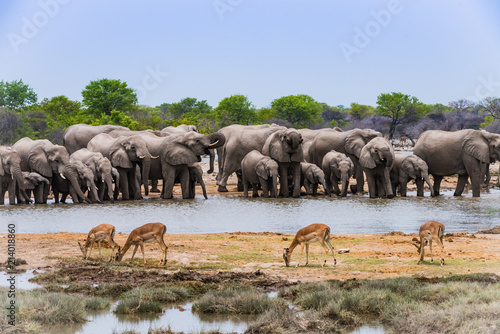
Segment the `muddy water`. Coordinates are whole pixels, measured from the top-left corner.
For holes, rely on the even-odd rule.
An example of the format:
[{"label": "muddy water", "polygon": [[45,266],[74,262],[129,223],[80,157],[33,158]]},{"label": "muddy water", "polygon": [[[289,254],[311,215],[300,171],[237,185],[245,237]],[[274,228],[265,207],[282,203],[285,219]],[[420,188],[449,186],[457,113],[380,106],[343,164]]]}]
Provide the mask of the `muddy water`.
[{"label": "muddy water", "polygon": [[421,224],[429,220],[436,220],[445,224],[447,232],[474,232],[500,225],[500,190],[494,189],[482,193],[480,198],[473,198],[470,192],[460,197],[454,197],[452,191],[446,192],[441,196],[436,198],[426,197],[418,199],[412,191],[407,198],[383,199],[371,199],[366,196],[349,196],[345,198],[329,197],[311,197],[296,199],[282,199],[244,198],[239,195],[221,196],[210,196],[208,200],[199,197],[193,200],[176,199],[172,200],[148,199],[137,201],[118,202],[114,204],[93,205],[81,204],[63,204],[0,206],[0,221],[5,227],[9,223],[16,223],[16,233],[87,232],[93,227],[101,223],[109,223],[115,225],[118,231],[127,233],[136,227],[148,222],[164,222],[167,226],[167,233],[184,234],[232,232],[242,231],[251,232],[276,232],[293,233],[307,224],[319,222],[328,224],[334,232],[345,233],[384,233],[392,231],[415,232]]}]

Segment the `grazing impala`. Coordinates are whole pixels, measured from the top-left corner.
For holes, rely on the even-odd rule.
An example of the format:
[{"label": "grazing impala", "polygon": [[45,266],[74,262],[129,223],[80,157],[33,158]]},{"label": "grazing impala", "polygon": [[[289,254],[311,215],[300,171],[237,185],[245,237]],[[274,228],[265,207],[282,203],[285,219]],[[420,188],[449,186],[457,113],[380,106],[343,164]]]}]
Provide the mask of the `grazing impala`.
[{"label": "grazing impala", "polygon": [[149,223],[144,225],[133,230],[130,234],[124,246],[122,252],[120,247],[118,247],[118,252],[116,256],[116,261],[121,261],[123,257],[130,247],[133,245],[135,246],[130,263],[133,259],[139,246],[141,247],[143,258],[143,264],[145,264],[144,243],[148,243],[150,242],[157,241],[162,249],[163,256],[160,262],[160,264],[166,265],[167,259],[167,253],[168,247],[167,247],[163,238],[166,231],[166,226],[161,223]]},{"label": "grazing impala", "polygon": [[[115,226],[108,224],[101,224],[91,229],[85,241],[85,246],[84,244],[83,248],[79,241],[78,243],[80,248],[82,252],[85,260],[91,255],[94,242],[98,242],[99,258],[101,258],[101,241],[106,240],[112,248],[112,254],[111,259],[114,259],[114,250],[118,245],[114,242],[113,238],[115,233]],[[87,251],[90,249],[89,253],[87,258]]]},{"label": "grazing impala", "polygon": [[420,260],[416,263],[419,264],[424,260],[424,248],[428,242],[431,256],[431,263],[433,262],[432,245],[433,240],[440,246],[441,250],[441,258],[440,263],[442,267],[444,264],[444,259],[443,255],[444,251],[443,241],[444,231],[444,224],[434,221],[429,221],[420,227],[419,234],[420,239],[418,246],[415,242],[414,244],[418,249],[420,256]]},{"label": "grazing impala", "polygon": [[[336,265],[336,261],[334,252],[334,248],[330,242],[330,229],[327,225],[323,224],[312,224],[299,230],[296,234],[289,248],[284,248],[283,256],[286,266],[290,265],[291,256],[294,249],[299,245],[301,246],[301,251],[303,254],[304,244],[306,249],[306,261],[305,266],[309,265],[308,264],[308,260],[309,244],[313,242],[319,242],[325,250],[325,258],[324,262],[322,266],[326,265],[327,254],[331,249],[334,260],[334,266]],[[297,262],[297,267],[299,264]]]}]

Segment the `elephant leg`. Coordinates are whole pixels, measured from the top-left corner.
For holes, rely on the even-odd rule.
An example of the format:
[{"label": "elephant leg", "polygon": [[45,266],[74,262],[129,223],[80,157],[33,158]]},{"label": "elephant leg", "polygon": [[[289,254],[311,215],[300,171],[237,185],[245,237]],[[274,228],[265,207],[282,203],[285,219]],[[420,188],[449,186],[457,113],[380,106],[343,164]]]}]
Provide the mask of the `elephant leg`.
[{"label": "elephant leg", "polygon": [[293,163],[291,167],[289,168],[292,168],[293,182],[294,182],[293,186],[293,190],[292,197],[296,198],[300,197],[300,187],[301,189],[300,180],[301,176],[300,163]]},{"label": "elephant leg", "polygon": [[317,196],[317,194],[318,184],[316,183],[315,182],[312,186],[312,194],[313,196]]},{"label": "elephant leg", "polygon": [[269,191],[272,187],[272,180],[268,180],[270,181],[260,178],[259,179],[262,190],[262,197],[267,198],[269,197]]},{"label": "elephant leg", "polygon": [[252,183],[252,197],[259,197],[258,188],[259,188],[259,184],[257,183]]},{"label": "elephant leg", "polygon": [[[461,196],[468,180],[468,176],[466,175],[459,175],[458,178],[458,180],[455,192],[454,191],[454,196]],[[478,195],[474,197],[478,197],[480,195]]]},{"label": "elephant leg", "polygon": [[237,163],[229,161],[230,157],[226,155],[223,168],[222,175],[218,184],[219,185],[218,190],[220,192],[226,192],[228,191],[226,186],[227,184],[228,179],[231,174],[235,172],[240,168]]},{"label": "elephant leg", "polygon": [[129,184],[128,175],[126,172],[122,171],[120,171],[120,187],[122,194],[122,200],[128,200],[130,199],[129,190]]},{"label": "elephant leg", "polygon": [[358,166],[355,166],[355,175],[356,181],[357,191],[361,193],[364,193],[364,178],[363,169],[358,163]]},{"label": "elephant leg", "polygon": [[373,172],[368,171],[366,174],[366,178],[368,185],[369,197],[372,198],[376,198],[377,196],[377,183],[373,174],[371,173]]},{"label": "elephant leg", "polygon": [[190,195],[190,185],[191,181],[189,176],[189,172],[187,166],[181,171],[181,172],[179,176],[180,177],[180,181],[182,194],[182,198],[184,199],[188,199]]},{"label": "elephant leg", "polygon": [[248,189],[249,189],[247,177],[246,179],[245,174],[242,174],[243,190],[243,195],[244,197],[248,197]]},{"label": "elephant leg", "polygon": [[158,187],[158,179],[153,179],[151,182],[151,188],[150,192],[156,193],[160,193],[160,191]]},{"label": "elephant leg", "polygon": [[173,189],[175,181],[176,174],[175,169],[171,168],[169,168],[164,170],[163,175],[164,181],[162,198],[166,199],[170,199],[173,198]]},{"label": "elephant leg", "polygon": [[279,164],[280,187],[279,196],[284,197],[288,197],[289,193],[288,182],[288,166],[284,164]]},{"label": "elephant leg", "polygon": [[333,194],[334,192],[337,196],[338,195],[340,194],[339,181],[335,176],[331,181],[331,185],[333,186]]},{"label": "elephant leg", "polygon": [[417,187],[417,196],[422,197],[424,196],[424,180],[421,178],[417,177],[417,179],[415,180]]},{"label": "elephant leg", "polygon": [[440,176],[433,175],[434,182],[433,187],[435,196],[440,196],[440,185],[443,178],[444,177]]},{"label": "elephant leg", "polygon": [[45,189],[45,184],[43,183],[35,187],[34,191],[34,195],[35,203],[38,204],[44,204],[47,203],[43,201],[44,197],[44,191],[45,193],[44,187]]},{"label": "elephant leg", "polygon": [[[16,199],[16,185],[15,180],[14,182],[10,182],[8,187],[9,201],[9,205],[13,205],[16,204],[15,197]],[[5,191],[3,194],[3,198],[5,195]]]},{"label": "elephant leg", "polygon": [[485,171],[485,164],[477,163],[476,162],[468,166],[466,164],[466,170],[469,176],[473,194],[473,197],[480,197],[480,192],[481,186],[484,181]]},{"label": "elephant leg", "polygon": [[2,187],[1,182],[0,185],[0,189],[1,187],[0,195],[1,196],[0,200],[0,204],[4,205],[5,203],[5,197],[6,189]]},{"label": "elephant leg", "polygon": [[393,198],[394,196],[394,192],[393,194],[390,178],[390,168],[386,167],[384,167],[383,172],[382,180],[384,187],[385,192],[385,196],[388,198]]}]

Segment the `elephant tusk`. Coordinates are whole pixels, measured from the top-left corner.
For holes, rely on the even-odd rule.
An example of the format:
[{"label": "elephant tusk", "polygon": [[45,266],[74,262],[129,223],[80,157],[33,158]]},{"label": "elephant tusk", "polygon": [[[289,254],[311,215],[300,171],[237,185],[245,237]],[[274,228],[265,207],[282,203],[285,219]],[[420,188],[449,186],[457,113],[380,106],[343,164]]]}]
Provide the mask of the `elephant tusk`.
[{"label": "elephant tusk", "polygon": [[210,147],[214,146],[218,144],[219,140],[215,141],[215,142],[208,145],[208,147]]},{"label": "elephant tusk", "polygon": [[156,159],[160,157],[158,156],[152,156],[151,154],[151,159]]},{"label": "elephant tusk", "polygon": [[145,155],[141,156],[138,156],[139,159],[143,159],[147,156]]},{"label": "elephant tusk", "polygon": [[61,177],[61,178],[66,179],[66,177],[62,174],[64,173],[59,173]]}]

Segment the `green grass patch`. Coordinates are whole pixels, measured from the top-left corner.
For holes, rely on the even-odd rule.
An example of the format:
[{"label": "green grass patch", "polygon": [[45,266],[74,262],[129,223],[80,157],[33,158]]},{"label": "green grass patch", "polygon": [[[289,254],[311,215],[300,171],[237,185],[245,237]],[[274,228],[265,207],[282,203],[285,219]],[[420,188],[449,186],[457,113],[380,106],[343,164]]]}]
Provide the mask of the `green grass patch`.
[{"label": "green grass patch", "polygon": [[98,311],[103,310],[109,307],[110,304],[108,300],[100,297],[93,297],[86,300],[85,307],[88,310]]},{"label": "green grass patch", "polygon": [[186,300],[191,297],[191,293],[187,288],[175,286],[169,286],[162,284],[162,285],[146,287],[146,286],[135,288],[125,293],[120,297],[123,299],[132,299],[137,298],[143,300],[147,300],[159,302],[178,302]]},{"label": "green grass patch", "polygon": [[139,298],[133,297],[135,298],[128,298],[121,300],[115,310],[115,313],[120,314],[126,314],[147,313],[160,313],[162,310],[161,304],[158,302],[150,300],[144,300]]},{"label": "green grass patch", "polygon": [[266,294],[260,293],[253,289],[247,288],[243,289],[225,288],[227,289],[209,291],[193,304],[193,311],[200,313],[211,314],[261,314],[273,308],[279,308],[286,309],[287,307],[283,300],[270,298]]}]

